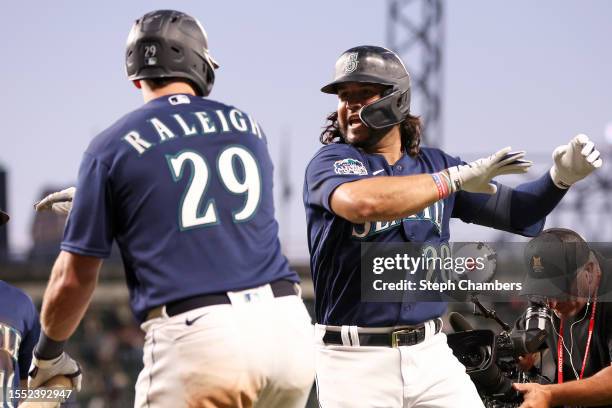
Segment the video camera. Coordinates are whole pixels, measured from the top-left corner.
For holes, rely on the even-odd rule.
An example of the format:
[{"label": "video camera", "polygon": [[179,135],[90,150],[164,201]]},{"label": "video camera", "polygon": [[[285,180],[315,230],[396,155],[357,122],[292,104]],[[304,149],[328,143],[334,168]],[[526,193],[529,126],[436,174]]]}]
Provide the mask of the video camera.
[{"label": "video camera", "polygon": [[472,297],[472,301],[481,311],[480,315],[493,319],[502,326],[502,333],[496,334],[491,330],[475,330],[461,314],[454,312],[450,314],[450,323],[455,332],[447,336],[448,344],[459,361],[466,366],[466,371],[476,386],[486,408],[506,408],[517,407],[522,401],[522,397],[511,385],[515,382],[542,382],[542,374],[535,369],[526,372],[522,371],[518,364],[518,357],[540,351],[543,347],[549,333],[551,312],[545,303],[531,300],[525,314],[525,329],[512,328],[496,316],[495,312],[487,309],[480,303],[476,297]]}]

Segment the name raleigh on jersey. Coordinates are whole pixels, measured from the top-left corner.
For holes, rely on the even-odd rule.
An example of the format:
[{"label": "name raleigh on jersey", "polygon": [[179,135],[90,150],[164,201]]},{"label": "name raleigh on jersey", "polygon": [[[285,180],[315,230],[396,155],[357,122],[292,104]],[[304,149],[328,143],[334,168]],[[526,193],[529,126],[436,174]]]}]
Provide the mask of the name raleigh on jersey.
[{"label": "name raleigh on jersey", "polygon": [[[199,136],[229,132],[233,130],[244,133],[249,133],[262,139],[262,133],[256,121],[249,115],[244,113],[239,110],[234,108],[227,113],[220,109],[215,110],[211,112],[205,111],[192,112],[189,114],[174,114],[170,117],[162,119],[155,117],[150,118],[148,122],[158,135],[159,140],[153,141],[149,137],[145,139],[138,131],[133,130],[123,136],[123,140],[136,150],[140,156],[158,143],[162,143],[180,136],[185,137]],[[173,122],[177,124],[181,127],[182,134],[178,135],[170,129],[167,124]],[[190,103],[188,99],[184,100],[178,99],[174,96],[168,99],[172,105]]]}]

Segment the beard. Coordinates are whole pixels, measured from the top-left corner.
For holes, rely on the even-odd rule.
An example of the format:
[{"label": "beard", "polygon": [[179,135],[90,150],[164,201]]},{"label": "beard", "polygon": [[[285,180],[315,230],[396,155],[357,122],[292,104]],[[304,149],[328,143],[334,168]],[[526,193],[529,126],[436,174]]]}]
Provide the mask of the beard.
[{"label": "beard", "polygon": [[348,136],[348,125],[339,126],[339,130],[343,138],[346,143],[359,148],[366,149],[376,146],[389,132],[393,128],[391,127],[380,129],[374,129],[370,128],[363,124],[363,125],[367,130],[366,136],[362,137],[357,140],[350,141]]}]

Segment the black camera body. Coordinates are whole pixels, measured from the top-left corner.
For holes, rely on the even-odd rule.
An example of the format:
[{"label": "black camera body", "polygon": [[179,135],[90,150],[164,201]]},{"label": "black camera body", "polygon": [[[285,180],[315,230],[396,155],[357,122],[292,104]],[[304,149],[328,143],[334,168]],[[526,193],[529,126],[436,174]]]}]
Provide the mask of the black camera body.
[{"label": "black camera body", "polygon": [[460,362],[465,365],[467,374],[470,376],[483,400],[488,399],[506,403],[515,403],[521,401],[520,395],[512,388],[513,378],[518,378],[518,369],[515,361],[513,341],[507,334],[496,335],[492,330],[469,330],[447,335],[447,342]]},{"label": "black camera body", "polygon": [[505,330],[498,334],[490,330],[474,330],[461,315],[455,313],[451,314],[451,324],[457,332],[447,335],[447,341],[454,354],[465,367],[467,373],[475,384],[486,408],[506,408],[517,407],[522,401],[521,395],[511,385],[515,382],[532,382],[537,380],[537,373],[527,373],[522,371],[518,365],[518,358],[527,354],[534,353],[542,349],[545,343],[548,327],[536,324],[534,318],[542,318],[546,311],[538,309],[541,305],[531,304],[527,310],[524,329]]}]

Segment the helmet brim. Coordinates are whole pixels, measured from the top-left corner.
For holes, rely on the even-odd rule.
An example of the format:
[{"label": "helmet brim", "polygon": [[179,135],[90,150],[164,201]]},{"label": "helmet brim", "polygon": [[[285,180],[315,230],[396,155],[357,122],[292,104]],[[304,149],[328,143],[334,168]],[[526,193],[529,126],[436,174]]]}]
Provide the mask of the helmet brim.
[{"label": "helmet brim", "polygon": [[338,86],[342,84],[351,82],[362,83],[368,83],[384,85],[390,86],[394,86],[394,83],[377,76],[370,75],[364,74],[348,74],[333,81],[321,88],[321,92],[331,94],[338,94]]}]

